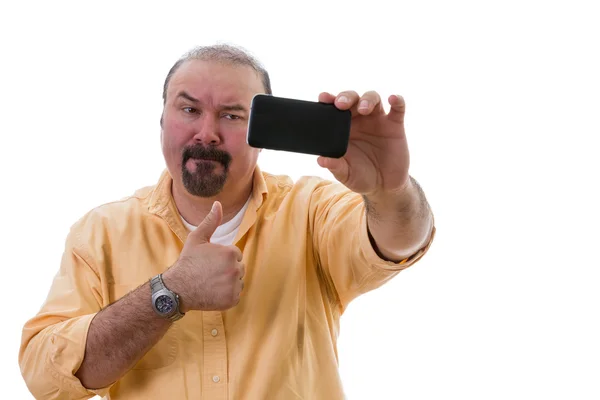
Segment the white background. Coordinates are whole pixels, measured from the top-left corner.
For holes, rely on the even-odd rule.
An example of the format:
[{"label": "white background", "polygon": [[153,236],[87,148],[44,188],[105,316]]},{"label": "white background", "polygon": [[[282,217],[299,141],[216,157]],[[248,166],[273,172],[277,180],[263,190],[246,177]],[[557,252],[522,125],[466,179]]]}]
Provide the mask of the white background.
[{"label": "white background", "polygon": [[[69,226],[94,206],[129,195],[139,187],[155,183],[164,166],[159,144],[162,82],[172,63],[191,46],[224,42],[241,45],[253,52],[270,70],[275,95],[316,101],[319,91],[377,90],[384,96],[401,93],[407,101],[406,127],[411,151],[411,172],[425,189],[436,216],[438,235],[424,259],[383,287],[356,300],[343,317],[339,347],[341,376],[349,399],[600,399],[600,241],[598,136],[600,132],[600,29],[593,1],[384,1],[341,1],[253,2],[93,2],[3,2],[0,8],[0,112],[2,311],[1,398],[31,399],[19,373],[17,357],[22,325],[39,310],[58,266]],[[263,151],[259,163],[263,170],[298,177],[302,175],[331,176],[317,165],[315,157]]]}]

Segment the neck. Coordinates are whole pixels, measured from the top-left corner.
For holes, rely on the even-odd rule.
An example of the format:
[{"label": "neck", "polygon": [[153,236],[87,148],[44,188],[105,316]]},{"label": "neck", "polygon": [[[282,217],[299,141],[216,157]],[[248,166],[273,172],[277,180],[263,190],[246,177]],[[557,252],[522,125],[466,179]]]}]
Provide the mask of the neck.
[{"label": "neck", "polygon": [[173,182],[172,187],[172,192],[175,204],[180,214],[186,221],[195,226],[199,225],[210,211],[214,202],[219,200],[223,209],[223,218],[221,224],[228,222],[235,217],[245,204],[252,191],[254,181],[250,180],[244,187],[239,188],[234,192],[228,190],[224,190],[216,196],[209,198],[203,198],[192,195],[180,184]]}]

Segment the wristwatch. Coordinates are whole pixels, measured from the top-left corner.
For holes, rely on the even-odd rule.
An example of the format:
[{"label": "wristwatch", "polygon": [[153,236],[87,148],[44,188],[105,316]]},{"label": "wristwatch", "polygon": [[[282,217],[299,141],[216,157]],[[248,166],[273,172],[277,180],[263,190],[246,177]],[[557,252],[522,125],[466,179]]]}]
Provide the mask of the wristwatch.
[{"label": "wristwatch", "polygon": [[180,312],[179,307],[179,296],[166,287],[162,279],[162,274],[158,274],[151,279],[150,282],[152,294],[152,304],[153,308],[158,315],[164,318],[166,318],[174,322],[182,318],[185,314]]}]

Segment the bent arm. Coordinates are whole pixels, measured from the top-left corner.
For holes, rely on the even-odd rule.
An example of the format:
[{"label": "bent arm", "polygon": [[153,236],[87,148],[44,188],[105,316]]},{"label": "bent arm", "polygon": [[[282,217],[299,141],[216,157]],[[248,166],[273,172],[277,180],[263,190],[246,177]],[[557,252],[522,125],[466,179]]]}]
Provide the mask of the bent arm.
[{"label": "bent arm", "polygon": [[146,283],[98,313],[92,320],[87,337],[83,362],[75,375],[81,382],[83,386],[89,389],[96,389],[105,387],[117,381],[139,361],[166,333],[172,322],[156,315],[151,305],[151,293],[150,284]]},{"label": "bent arm", "polygon": [[54,279],[46,301],[36,316],[26,322],[22,332],[22,339],[19,354],[19,363],[24,381],[36,399],[87,399],[97,395],[102,397],[107,395],[111,385],[122,376],[164,335],[172,323],[157,316],[152,309],[149,282],[109,306],[109,291],[106,277],[91,265],[91,260],[75,247],[71,236],[67,242],[60,269]]}]

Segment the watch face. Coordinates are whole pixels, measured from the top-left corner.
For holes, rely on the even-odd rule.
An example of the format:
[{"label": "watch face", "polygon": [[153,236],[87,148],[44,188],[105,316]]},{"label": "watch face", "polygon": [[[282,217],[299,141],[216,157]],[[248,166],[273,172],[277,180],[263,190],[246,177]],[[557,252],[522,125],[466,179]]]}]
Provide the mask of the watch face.
[{"label": "watch face", "polygon": [[156,307],[158,311],[162,314],[168,314],[172,312],[174,310],[175,304],[173,300],[170,296],[166,295],[161,295],[156,299],[155,304]]}]

